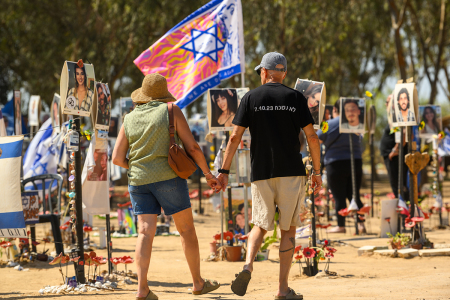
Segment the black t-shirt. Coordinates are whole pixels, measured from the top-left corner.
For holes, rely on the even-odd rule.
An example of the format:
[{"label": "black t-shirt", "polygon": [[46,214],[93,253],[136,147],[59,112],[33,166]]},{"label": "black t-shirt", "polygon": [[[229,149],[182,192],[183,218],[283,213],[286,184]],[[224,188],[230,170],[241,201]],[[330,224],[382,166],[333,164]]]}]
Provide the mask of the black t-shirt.
[{"label": "black t-shirt", "polygon": [[300,152],[299,132],[302,128],[314,122],[307,105],[307,100],[300,92],[278,83],[267,83],[249,92],[243,97],[232,124],[244,127],[249,127],[251,138],[251,181],[265,180],[271,178],[293,176],[307,176]]},{"label": "black t-shirt", "polygon": [[396,143],[395,142],[395,135],[394,133],[390,134],[390,128],[388,124],[384,129],[380,144],[380,152],[383,157],[384,158],[388,157],[390,153],[394,147]]}]

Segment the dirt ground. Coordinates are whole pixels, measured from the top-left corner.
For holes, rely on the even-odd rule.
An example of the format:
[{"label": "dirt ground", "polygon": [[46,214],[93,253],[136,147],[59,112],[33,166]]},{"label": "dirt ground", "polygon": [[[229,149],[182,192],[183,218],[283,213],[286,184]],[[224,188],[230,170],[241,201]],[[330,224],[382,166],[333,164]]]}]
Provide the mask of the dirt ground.
[{"label": "dirt ground", "polygon": [[[363,236],[354,236],[349,233],[329,236],[337,250],[329,270],[339,273],[336,279],[315,279],[314,277],[300,276],[298,264],[294,265],[290,273],[290,287],[303,294],[306,299],[450,299],[450,257],[417,257],[409,259],[374,256],[358,256],[357,249],[364,245],[386,246],[388,239],[377,238],[380,219],[375,216],[367,227],[374,234]],[[181,247],[180,238],[175,236],[157,236],[154,241],[152,257],[148,279],[149,287],[162,299],[274,299],[277,287],[279,265],[277,244],[270,246],[269,260],[255,263],[253,275],[247,293],[244,297],[238,297],[231,292],[230,284],[235,275],[243,266],[243,262],[201,262],[202,276],[219,281],[222,286],[215,292],[201,296],[192,296],[191,291],[191,277]],[[51,266],[43,262],[37,262],[22,265],[30,270],[26,272],[20,272],[10,268],[0,267],[0,298],[19,299],[75,299],[135,299],[136,281],[132,285],[122,286],[114,292],[100,292],[75,295],[39,295],[38,290],[47,285],[57,285],[63,283],[57,266]],[[199,240],[201,259],[206,258],[209,254],[209,247],[213,234],[220,232],[220,215],[214,212],[211,207],[207,207],[205,216],[195,216],[195,223]],[[113,243],[113,256],[129,255],[133,258],[136,238],[114,238]],[[437,220],[427,220],[427,237],[436,244],[450,243],[450,229],[439,230],[428,228]],[[95,218],[94,227],[104,226],[104,220]],[[37,225],[38,238],[43,232],[46,225]],[[388,191],[386,184],[376,186],[382,193]],[[106,256],[106,250],[96,250],[97,254]],[[74,276],[73,268],[69,267],[69,275]],[[319,269],[323,269],[325,263],[319,263]],[[99,238],[92,238],[97,244]],[[42,250],[42,245],[38,245],[38,250]],[[119,270],[125,269],[121,264]]]}]

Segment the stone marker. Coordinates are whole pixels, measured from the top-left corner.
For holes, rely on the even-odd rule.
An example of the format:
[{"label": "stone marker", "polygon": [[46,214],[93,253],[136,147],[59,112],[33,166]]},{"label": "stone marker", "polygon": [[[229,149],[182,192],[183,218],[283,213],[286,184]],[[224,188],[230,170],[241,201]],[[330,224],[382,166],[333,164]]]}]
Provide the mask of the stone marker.
[{"label": "stone marker", "polygon": [[419,251],[415,249],[409,248],[405,249],[398,250],[398,256],[403,258],[407,258],[419,256]]},{"label": "stone marker", "polygon": [[388,248],[388,246],[364,246],[358,249],[358,256],[360,256],[364,254],[369,254],[369,255],[373,254],[373,251],[376,250],[387,250]]},{"label": "stone marker", "polygon": [[450,244],[434,244],[434,249],[439,249],[450,248]]},{"label": "stone marker", "polygon": [[425,249],[419,250],[419,254],[421,257],[440,256],[450,256],[450,248],[447,248],[443,249]]}]

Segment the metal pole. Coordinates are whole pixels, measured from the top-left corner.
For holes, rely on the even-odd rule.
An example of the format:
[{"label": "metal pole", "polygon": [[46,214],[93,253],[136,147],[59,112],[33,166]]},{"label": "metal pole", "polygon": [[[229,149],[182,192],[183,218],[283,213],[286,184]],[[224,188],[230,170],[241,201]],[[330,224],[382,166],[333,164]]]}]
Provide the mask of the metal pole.
[{"label": "metal pole", "polygon": [[[413,176],[410,171],[409,174],[409,196],[410,206],[411,204],[410,210],[411,218],[413,218],[415,214],[415,210],[414,193],[415,186],[413,178]],[[408,126],[410,127],[407,127],[408,141],[408,153],[412,153],[413,151],[412,144],[413,146],[412,133],[412,127]],[[412,229],[415,230],[415,228]]]},{"label": "metal pole", "polygon": [[371,161],[371,205],[371,217],[374,217],[374,186],[375,168],[374,149],[374,135],[372,132],[369,137],[370,141],[370,145]]},{"label": "metal pole", "polygon": [[[80,261],[84,261],[84,252],[83,229],[83,218],[82,195],[82,183],[81,176],[82,172],[81,159],[81,143],[79,143],[78,151],[75,151],[74,158],[75,156],[75,178],[76,176],[75,184],[76,202],[75,200],[76,212],[76,229],[77,241],[78,253],[80,257]],[[77,278],[79,283],[85,283],[85,277],[84,262],[82,265],[78,264],[77,267]],[[79,136],[81,136],[80,131],[80,118],[75,118],[74,123],[76,127],[76,131],[78,132]]]},{"label": "metal pole", "polygon": [[200,168],[198,168],[199,172],[198,182],[199,188],[199,212],[198,212],[200,215],[203,214],[202,209],[202,186],[201,182],[202,172]]},{"label": "metal pole", "polygon": [[[398,171],[399,169],[398,178],[398,201],[402,201],[399,199],[402,198],[404,202],[405,201],[407,200],[403,198],[402,192],[403,194],[403,177],[404,157],[404,149],[403,145],[404,135],[403,127],[400,127],[400,135],[399,152],[398,156],[399,164]],[[398,221],[397,232],[403,233],[402,232],[402,216],[400,213],[398,216],[399,220]]]},{"label": "metal pole", "polygon": [[223,227],[224,221],[224,205],[223,190],[221,190],[220,193],[220,199],[221,203],[220,206],[221,224],[221,248],[223,245],[224,231]]},{"label": "metal pole", "polygon": [[112,264],[111,260],[112,254],[112,244],[111,239],[110,220],[110,214],[106,214],[106,227],[107,243],[107,247],[108,265],[108,274],[111,274],[112,268]]},{"label": "metal pole", "polygon": [[249,184],[248,183],[244,183],[244,187],[243,185],[244,191],[244,205],[245,213],[244,211],[245,221],[245,234],[248,234],[249,232],[249,225],[248,206],[248,188]]},{"label": "metal pole", "polygon": [[[355,199],[356,201],[356,186],[355,173],[354,158],[353,143],[352,134],[349,134],[350,149],[351,159],[351,167],[352,187],[352,199]],[[355,232],[357,236],[359,234],[358,227],[358,215],[356,212],[355,217]]]},{"label": "metal pole", "polygon": [[[232,232],[233,234],[233,224],[232,205],[232,190],[230,185],[227,190],[228,192],[228,225],[227,227],[228,231]],[[228,145],[229,137],[229,133],[230,132],[226,131],[226,145]],[[233,246],[233,239],[232,239],[228,242],[230,242],[230,246]]]}]

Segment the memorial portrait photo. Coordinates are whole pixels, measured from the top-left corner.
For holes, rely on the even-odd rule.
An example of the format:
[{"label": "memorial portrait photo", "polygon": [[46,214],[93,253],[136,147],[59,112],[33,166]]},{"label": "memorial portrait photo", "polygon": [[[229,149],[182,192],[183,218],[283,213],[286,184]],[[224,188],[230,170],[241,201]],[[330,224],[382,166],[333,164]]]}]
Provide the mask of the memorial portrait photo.
[{"label": "memorial portrait photo", "polygon": [[322,82],[318,82],[298,79],[295,86],[295,89],[301,92],[307,100],[307,104],[314,121],[316,127],[320,126],[320,122],[322,121],[320,117],[322,97],[322,92],[324,84]]},{"label": "memorial portrait photo", "polygon": [[109,126],[111,115],[111,97],[109,88],[107,84],[101,83],[96,83],[97,103],[97,112],[96,125],[96,129],[103,130],[109,130]]},{"label": "memorial portrait photo", "polygon": [[238,105],[238,98],[236,89],[209,89],[208,92],[208,118],[211,131],[212,130],[221,130],[223,131],[228,130],[232,130],[233,127],[232,122],[236,113]]},{"label": "memorial portrait photo", "polygon": [[340,133],[364,133],[365,129],[365,99],[361,98],[341,98],[340,105]]},{"label": "memorial portrait photo", "polygon": [[94,152],[94,156],[95,166],[93,169],[92,173],[88,174],[87,179],[89,181],[107,181],[108,172],[107,169],[108,161],[107,150],[97,149]]},{"label": "memorial portrait photo", "polygon": [[64,114],[69,114],[83,116],[89,116],[93,105],[95,89],[95,76],[93,66],[89,64],[70,62],[66,62],[65,68],[63,68],[63,73],[67,72],[64,77],[62,75],[62,85],[64,80],[66,80],[67,88],[67,93],[64,99]]},{"label": "memorial portrait photo", "polygon": [[333,119],[333,105],[326,105],[324,111],[323,119],[321,120],[326,121]]},{"label": "memorial portrait photo", "polygon": [[442,129],[442,122],[441,107],[436,105],[428,105],[424,106],[419,106],[419,114],[420,118],[419,122],[424,122],[424,126],[422,130],[419,131],[419,136],[422,137],[431,137],[431,136],[439,133]]},{"label": "memorial portrait photo", "polygon": [[55,93],[53,99],[51,106],[51,110],[52,126],[56,132],[60,132],[61,121],[60,114],[60,97],[59,95]]},{"label": "memorial portrait photo", "polygon": [[403,83],[395,85],[394,94],[394,103],[395,115],[396,119],[394,122],[394,126],[413,126],[418,125],[417,118],[415,111],[416,110],[414,98],[415,88],[415,83]]}]

